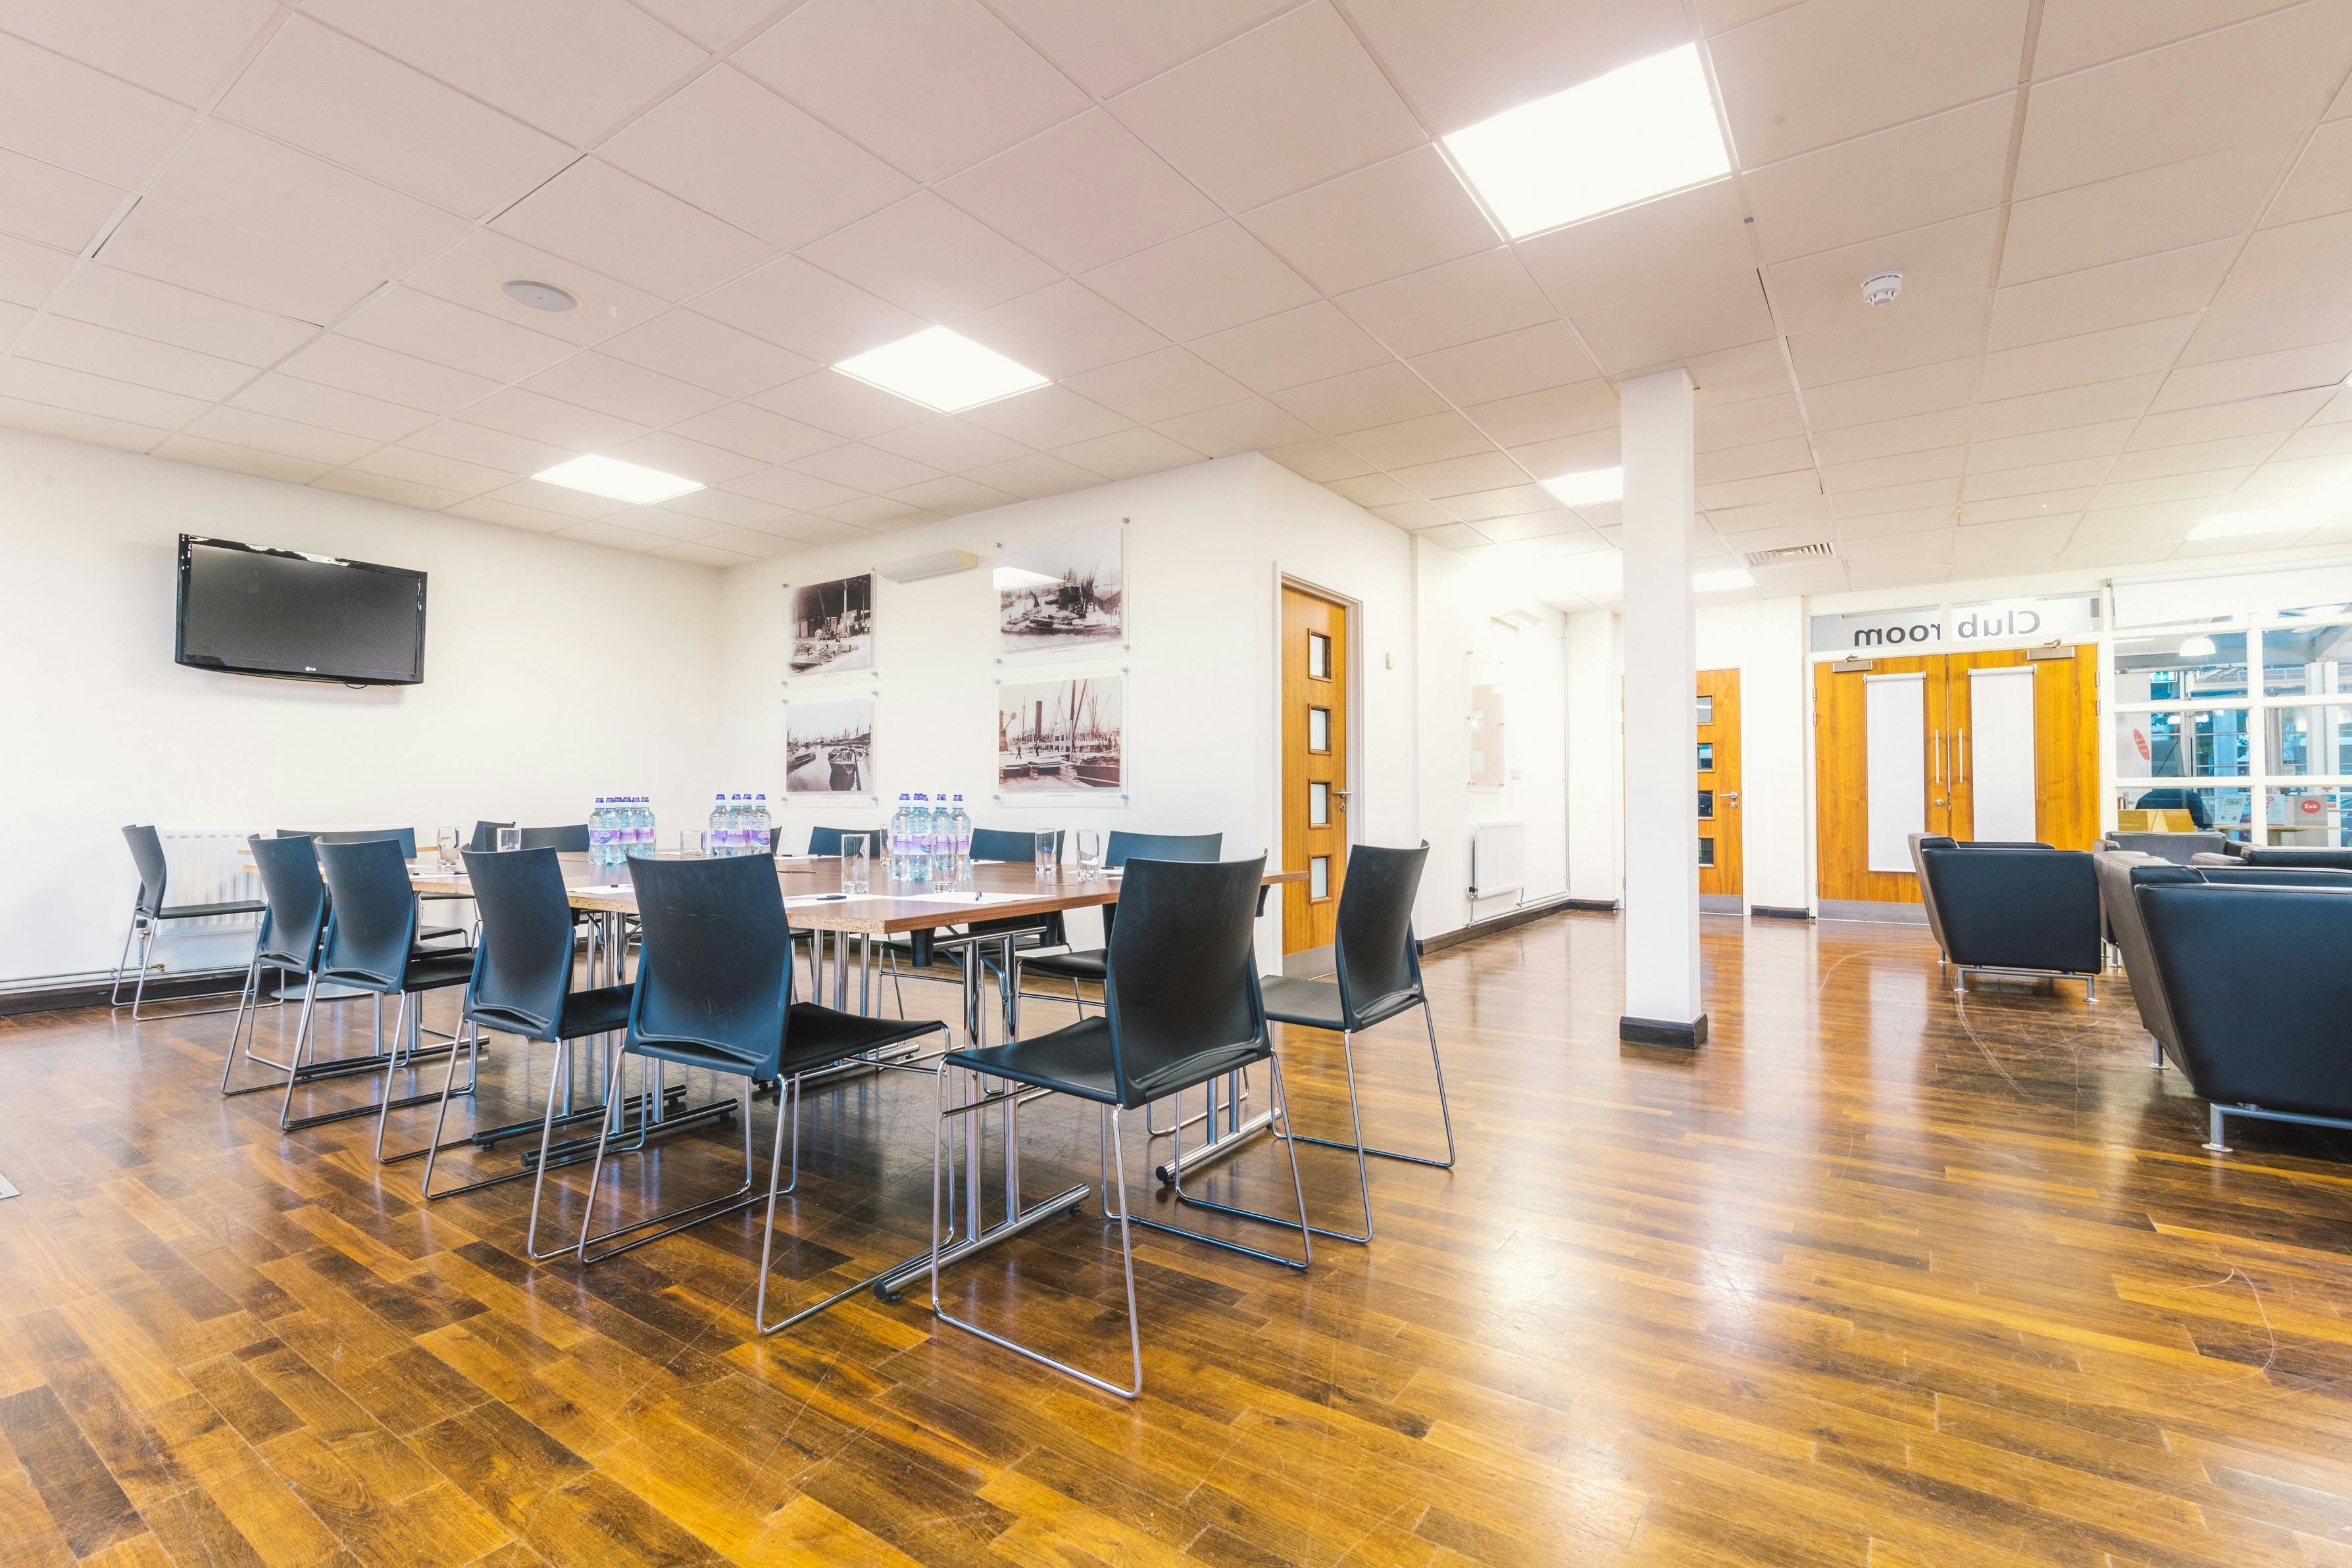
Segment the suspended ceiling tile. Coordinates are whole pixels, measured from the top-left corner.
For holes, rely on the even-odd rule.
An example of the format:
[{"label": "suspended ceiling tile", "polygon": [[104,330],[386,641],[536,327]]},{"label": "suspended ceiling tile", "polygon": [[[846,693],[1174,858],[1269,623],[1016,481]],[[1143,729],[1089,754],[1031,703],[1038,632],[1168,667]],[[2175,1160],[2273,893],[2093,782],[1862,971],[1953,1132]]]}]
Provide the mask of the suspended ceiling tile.
[{"label": "suspended ceiling tile", "polygon": [[[1095,108],[1025,141],[940,184],[938,193],[1066,273],[1084,271],[1208,225],[1223,217],[1220,210],[1103,109]],[[1073,192],[1087,193],[1084,202],[1071,201]]]},{"label": "suspended ceiling tile", "polygon": [[2192,312],[2210,302],[2239,250],[2239,241],[2231,238],[2074,272],[1995,290],[1990,348],[2000,350]]},{"label": "suspended ceiling tile", "polygon": [[1881,235],[1914,230],[1997,206],[2002,199],[2014,99],[2006,95],[1784,162],[1746,170],[1745,178],[1763,255],[1772,262],[1849,246]]},{"label": "suspended ceiling tile", "polygon": [[679,301],[770,258],[772,245],[721,221],[689,204],[596,158],[581,159],[498,216],[493,225],[504,234],[619,279],[666,301]]},{"label": "suspended ceiling tile", "polygon": [[1239,224],[1218,224],[1086,273],[1080,281],[1171,339],[1184,340],[1313,302],[1317,292]]},{"label": "suspended ceiling tile", "polygon": [[2015,284],[2237,235],[2248,229],[2297,141],[2290,136],[2257,141],[2013,204],[1999,282]]}]

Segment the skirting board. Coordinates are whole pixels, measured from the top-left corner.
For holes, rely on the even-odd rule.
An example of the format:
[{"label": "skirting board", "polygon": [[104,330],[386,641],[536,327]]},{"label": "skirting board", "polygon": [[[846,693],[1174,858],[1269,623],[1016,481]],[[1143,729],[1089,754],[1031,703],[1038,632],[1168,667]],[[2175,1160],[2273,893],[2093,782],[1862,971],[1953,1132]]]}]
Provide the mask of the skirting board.
[{"label": "skirting board", "polygon": [[1748,914],[1753,918],[1801,921],[1811,921],[1814,917],[1812,913],[1806,908],[1795,906],[1776,906],[1755,904],[1749,906]]},{"label": "skirting board", "polygon": [[1843,920],[1926,925],[1927,918],[1924,904],[1887,902],[1822,900],[1820,906],[1820,918],[1823,920]]},{"label": "skirting board", "polygon": [[[109,1005],[111,980],[0,993],[0,1017]],[[163,979],[150,978],[145,992],[145,1004],[221,996],[234,998],[244,988],[245,970]],[[136,976],[125,977],[122,987],[127,1009]]]},{"label": "skirting board", "polygon": [[1703,1014],[1688,1024],[1624,1016],[1619,1019],[1619,1037],[1622,1042],[1686,1049],[1694,1049],[1706,1040],[1708,1034],[1708,1018]]},{"label": "skirting board", "polygon": [[[1423,955],[1443,950],[1472,940],[1556,914],[1593,905],[1562,898],[1555,898],[1539,903],[1523,905],[1498,915],[1419,941],[1419,951]],[[1613,905],[1599,906],[1613,909]]]}]

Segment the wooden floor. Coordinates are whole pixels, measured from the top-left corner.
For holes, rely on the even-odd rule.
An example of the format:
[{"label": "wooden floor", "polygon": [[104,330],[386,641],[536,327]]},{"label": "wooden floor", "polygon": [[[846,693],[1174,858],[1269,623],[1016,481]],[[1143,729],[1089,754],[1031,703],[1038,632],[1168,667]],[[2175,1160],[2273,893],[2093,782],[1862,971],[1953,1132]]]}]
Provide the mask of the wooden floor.
[{"label": "wooden floor", "polygon": [[[130,1024],[84,1013],[0,1024],[0,1170],[24,1189],[0,1214],[0,1563],[1175,1563],[2352,1564],[2352,1148],[2298,1130],[2233,1124],[2234,1156],[2202,1153],[2202,1105],[2150,1058],[2123,987],[1946,991],[1923,932],[1896,927],[1706,922],[1713,1039],[1695,1058],[1618,1045],[1617,922],[1577,915],[1528,925],[1430,959],[1462,1160],[1455,1172],[1376,1167],[1377,1244],[1319,1243],[1304,1276],[1160,1235],[1139,1240],[1148,1392],[1130,1406],[934,1324],[926,1306],[860,1299],[782,1337],[750,1332],[757,1228],[731,1219],[589,1270],[521,1260],[524,1186],[419,1207],[413,1164],[378,1172],[361,1122],[281,1138],[274,1095],[215,1098],[226,1019]],[[809,1099],[784,1291],[802,1301],[921,1244],[928,1223],[929,1079],[898,1075]],[[1108,1372],[1125,1364],[1116,1260],[1092,1204],[950,1277],[958,1299]],[[1433,1145],[1423,1039],[1403,1019],[1365,1041],[1360,1061],[1374,1137]],[[624,1162],[621,1202],[676,1201],[740,1177],[724,1130]],[[1024,1126],[1033,1188],[1095,1176],[1091,1113],[1033,1107]],[[1302,1033],[1285,1047],[1302,1126],[1337,1132],[1335,1041]],[[1290,1196],[1278,1145],[1261,1143],[1210,1190],[1275,1207]],[[545,1060],[499,1040],[483,1099],[533,1110]],[[1317,1221],[1349,1223],[1353,1162],[1303,1149]],[[1139,1213],[1150,1156],[1139,1126],[1125,1146]],[[951,1003],[949,988],[910,984],[909,1007]],[[577,1226],[577,1179],[550,1218]]]}]

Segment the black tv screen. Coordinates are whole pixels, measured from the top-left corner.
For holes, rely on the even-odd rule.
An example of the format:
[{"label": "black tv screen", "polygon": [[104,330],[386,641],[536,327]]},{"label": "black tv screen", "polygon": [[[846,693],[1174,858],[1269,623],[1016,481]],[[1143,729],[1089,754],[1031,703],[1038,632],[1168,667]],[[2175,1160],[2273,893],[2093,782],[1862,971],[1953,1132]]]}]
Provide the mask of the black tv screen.
[{"label": "black tv screen", "polygon": [[182,665],[249,674],[360,684],[415,684],[422,681],[426,580],[424,572],[184,535],[179,547],[175,661]]}]

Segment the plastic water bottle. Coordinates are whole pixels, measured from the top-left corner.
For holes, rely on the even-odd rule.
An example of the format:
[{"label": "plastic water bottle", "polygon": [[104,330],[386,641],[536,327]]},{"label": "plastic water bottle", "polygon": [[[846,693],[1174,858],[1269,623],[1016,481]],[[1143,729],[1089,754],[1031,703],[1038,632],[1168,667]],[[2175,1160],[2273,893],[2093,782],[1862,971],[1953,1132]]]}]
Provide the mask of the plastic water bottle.
[{"label": "plastic water bottle", "polygon": [[772,853],[773,826],[764,792],[755,796],[752,810],[752,841],[748,852],[762,855]]},{"label": "plastic water bottle", "polygon": [[638,797],[637,801],[638,817],[636,842],[638,847],[636,852],[649,857],[657,853],[657,837],[656,818],[648,797]]},{"label": "plastic water bottle", "polygon": [[936,883],[951,884],[955,875],[954,832],[947,794],[942,792],[932,806],[929,829],[930,880]]},{"label": "plastic water bottle", "polygon": [[730,854],[742,855],[751,852],[751,818],[749,798],[740,792],[730,796]]},{"label": "plastic water bottle", "polygon": [[597,798],[588,821],[591,867],[601,870],[605,864],[611,841],[611,818],[608,798]]},{"label": "plastic water bottle", "polygon": [[929,883],[931,874],[931,833],[933,826],[928,794],[918,792],[913,798],[908,824],[908,881],[919,884]]},{"label": "plastic water bottle", "polygon": [[953,804],[950,819],[952,832],[952,875],[960,882],[970,873],[972,822],[961,794],[952,796]]},{"label": "plastic water bottle", "polygon": [[727,847],[729,827],[726,799],[723,793],[714,795],[714,805],[708,820],[708,852],[713,856],[722,856],[730,852]]},{"label": "plastic water bottle", "polygon": [[889,878],[894,882],[912,881],[909,864],[911,805],[908,794],[902,791],[898,799],[898,806],[889,822]]}]

